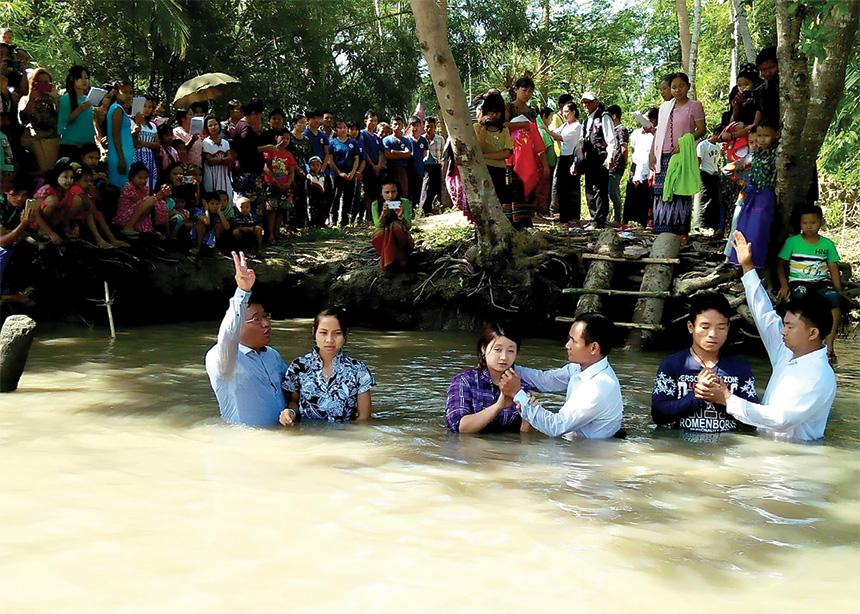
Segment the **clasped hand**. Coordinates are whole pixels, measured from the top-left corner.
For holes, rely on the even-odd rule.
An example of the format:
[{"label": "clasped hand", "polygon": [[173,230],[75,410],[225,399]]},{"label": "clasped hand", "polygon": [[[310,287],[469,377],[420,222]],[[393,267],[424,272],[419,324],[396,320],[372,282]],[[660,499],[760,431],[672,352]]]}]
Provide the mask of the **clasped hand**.
[{"label": "clasped hand", "polygon": [[694,395],[696,399],[714,402],[714,403],[725,404],[729,396],[728,388],[719,376],[710,368],[705,367],[699,372],[694,389]]}]

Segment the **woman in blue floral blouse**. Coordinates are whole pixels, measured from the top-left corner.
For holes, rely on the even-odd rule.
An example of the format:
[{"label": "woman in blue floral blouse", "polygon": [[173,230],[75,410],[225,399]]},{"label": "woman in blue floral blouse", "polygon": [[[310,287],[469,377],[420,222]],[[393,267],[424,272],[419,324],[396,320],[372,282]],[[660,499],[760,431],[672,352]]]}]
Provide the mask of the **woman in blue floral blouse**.
[{"label": "woman in blue floral blouse", "polygon": [[287,370],[281,387],[287,399],[287,408],[281,413],[280,423],[290,427],[300,419],[311,419],[332,421],[367,420],[371,418],[372,407],[370,390],[375,384],[374,378],[363,361],[346,356],[341,350],[349,333],[342,310],[334,308],[321,311],[314,320],[313,330],[316,346],[312,351],[292,361]]}]

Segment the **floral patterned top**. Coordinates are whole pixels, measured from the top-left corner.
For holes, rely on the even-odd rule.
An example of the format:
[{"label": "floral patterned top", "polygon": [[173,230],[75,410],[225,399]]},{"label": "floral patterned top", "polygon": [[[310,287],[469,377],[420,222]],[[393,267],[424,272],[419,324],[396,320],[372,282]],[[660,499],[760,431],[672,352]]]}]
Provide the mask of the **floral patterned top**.
[{"label": "floral patterned top", "polygon": [[286,393],[299,393],[298,409],[302,419],[312,419],[332,421],[346,421],[358,418],[357,403],[357,396],[370,390],[377,383],[364,362],[347,356],[341,352],[334,357],[331,377],[327,379],[323,372],[323,362],[317,347],[310,352],[292,361],[287,369],[282,385],[282,390]]},{"label": "floral patterned top", "polygon": [[752,157],[752,163],[750,173],[750,182],[759,190],[769,187],[773,187],[776,177],[776,162],[777,146],[773,144],[765,150],[755,152]]}]

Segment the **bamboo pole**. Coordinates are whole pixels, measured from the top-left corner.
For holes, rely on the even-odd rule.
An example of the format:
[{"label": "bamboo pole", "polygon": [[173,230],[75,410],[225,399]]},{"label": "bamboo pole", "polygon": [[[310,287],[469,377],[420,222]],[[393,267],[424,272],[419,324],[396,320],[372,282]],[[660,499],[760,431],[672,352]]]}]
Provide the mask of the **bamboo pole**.
[{"label": "bamboo pole", "polygon": [[586,260],[598,260],[616,262],[625,262],[647,264],[680,264],[681,260],[678,258],[654,258],[648,257],[638,258],[634,258],[607,256],[602,254],[583,254],[582,258]]},{"label": "bamboo pole", "polygon": [[672,294],[667,291],[649,291],[621,290],[605,288],[567,288],[562,290],[563,294],[584,295],[593,294],[607,296],[628,296],[648,298],[669,298]]},{"label": "bamboo pole", "polygon": [[[658,297],[644,297],[637,301],[633,316],[633,322],[639,324],[649,324],[649,327],[637,327],[633,329],[628,337],[627,347],[631,349],[639,349],[651,342],[654,331],[660,330],[654,327],[661,325],[665,299]],[[640,290],[644,292],[667,292],[672,286],[674,267],[669,264],[650,264],[645,267]],[[670,233],[663,233],[655,237],[650,256],[656,258],[675,259],[680,252],[680,237]]]},{"label": "bamboo pole", "polygon": [[109,321],[110,333],[111,339],[115,339],[116,337],[115,325],[112,310],[112,300],[110,296],[109,291],[108,283],[106,280],[104,283],[105,298],[104,303],[106,307],[108,315]]}]

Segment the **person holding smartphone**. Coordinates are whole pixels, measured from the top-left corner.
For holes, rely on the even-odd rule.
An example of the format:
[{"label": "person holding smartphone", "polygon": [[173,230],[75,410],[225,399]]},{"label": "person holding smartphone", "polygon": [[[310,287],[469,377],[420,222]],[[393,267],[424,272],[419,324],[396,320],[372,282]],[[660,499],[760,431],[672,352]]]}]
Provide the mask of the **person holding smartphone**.
[{"label": "person holding smartphone", "polygon": [[393,178],[384,178],[381,185],[381,198],[372,206],[372,214],[374,227],[370,240],[380,257],[380,268],[384,270],[395,270],[404,266],[407,256],[414,250],[414,242],[409,232],[412,224],[412,206],[408,199],[399,197],[397,181]]},{"label": "person holding smartphone", "polygon": [[59,150],[58,117],[58,108],[59,92],[54,86],[52,75],[45,68],[37,68],[31,75],[29,85],[29,93],[19,100],[19,115],[25,128],[21,141],[22,147],[30,150],[36,158],[38,166],[37,176],[42,176],[53,167],[57,160]]}]

